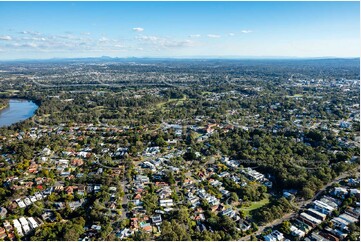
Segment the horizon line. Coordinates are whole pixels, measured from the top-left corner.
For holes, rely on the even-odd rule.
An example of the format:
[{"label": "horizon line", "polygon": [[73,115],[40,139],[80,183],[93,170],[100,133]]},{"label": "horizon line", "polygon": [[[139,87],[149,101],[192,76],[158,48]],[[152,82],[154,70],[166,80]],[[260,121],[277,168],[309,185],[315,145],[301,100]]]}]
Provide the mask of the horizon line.
[{"label": "horizon line", "polygon": [[65,60],[86,59],[186,59],[202,59],[206,60],[213,59],[224,59],[235,60],[240,59],[238,60],[245,59],[275,59],[273,60],[282,59],[360,59],[360,56],[338,57],[340,56],[314,56],[310,57],[290,56],[232,56],[226,55],[224,56],[175,56],[171,57],[163,56],[135,56],[121,57],[99,56],[77,57],[61,57],[39,58],[27,58],[5,59],[0,59],[0,62],[17,61],[40,61],[53,60],[51,61],[58,60]]}]

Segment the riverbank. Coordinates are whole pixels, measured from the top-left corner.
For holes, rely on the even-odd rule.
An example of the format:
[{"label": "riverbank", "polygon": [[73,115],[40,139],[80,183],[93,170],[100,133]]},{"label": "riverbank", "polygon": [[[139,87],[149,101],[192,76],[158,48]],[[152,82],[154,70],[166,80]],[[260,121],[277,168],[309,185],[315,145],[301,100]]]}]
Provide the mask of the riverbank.
[{"label": "riverbank", "polygon": [[9,107],[9,100],[1,99],[0,100],[0,111],[8,107]]}]

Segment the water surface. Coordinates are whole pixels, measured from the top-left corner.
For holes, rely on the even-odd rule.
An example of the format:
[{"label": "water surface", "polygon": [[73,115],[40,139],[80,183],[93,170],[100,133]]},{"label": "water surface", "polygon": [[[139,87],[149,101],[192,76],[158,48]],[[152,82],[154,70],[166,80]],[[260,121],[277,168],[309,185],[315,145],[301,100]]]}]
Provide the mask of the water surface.
[{"label": "water surface", "polygon": [[13,124],[27,119],[33,116],[38,107],[34,102],[26,100],[16,99],[10,99],[9,102],[9,106],[4,109],[0,110],[0,127],[7,126],[9,126]]}]

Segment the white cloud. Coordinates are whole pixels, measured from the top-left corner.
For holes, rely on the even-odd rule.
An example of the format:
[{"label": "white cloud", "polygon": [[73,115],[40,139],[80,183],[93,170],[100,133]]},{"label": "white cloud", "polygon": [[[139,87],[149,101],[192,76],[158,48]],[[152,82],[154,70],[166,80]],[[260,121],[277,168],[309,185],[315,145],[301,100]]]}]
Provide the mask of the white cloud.
[{"label": "white cloud", "polygon": [[166,38],[154,36],[150,36],[142,35],[135,37],[139,40],[145,43],[147,43],[160,48],[173,48],[180,47],[178,48],[187,47],[193,47],[195,44],[195,42],[191,40],[185,39],[187,40],[177,40]]},{"label": "white cloud", "polygon": [[202,36],[199,34],[193,34],[195,35],[191,35],[188,37],[193,38],[199,38]]},{"label": "white cloud", "polygon": [[0,36],[0,40],[3,40],[8,41],[12,40],[12,37],[10,36]]},{"label": "white cloud", "polygon": [[219,38],[222,36],[220,35],[212,34],[208,34],[207,37],[212,38]]},{"label": "white cloud", "polygon": [[235,36],[235,34],[233,33],[229,33],[229,36]]},{"label": "white cloud", "polygon": [[105,42],[109,41],[109,39],[105,37],[101,37],[99,40],[99,42]]},{"label": "white cloud", "polygon": [[46,41],[46,38],[42,37],[27,37],[27,36],[20,39],[25,40],[40,41]]},{"label": "white cloud", "polygon": [[29,35],[40,35],[40,33],[39,32],[31,31],[23,31],[19,32],[20,34]]},{"label": "white cloud", "polygon": [[73,53],[75,51],[81,52],[102,51],[100,50],[109,51],[120,51],[127,47],[120,40],[116,39],[109,39],[105,37],[96,38],[92,38],[89,36],[85,36],[81,33],[78,35],[49,35],[43,34],[39,36],[30,35],[28,31],[23,31],[24,35],[20,37],[13,38],[11,42],[3,46],[6,51],[27,51],[34,50],[44,52],[69,52]]},{"label": "white cloud", "polygon": [[143,32],[144,30],[145,29],[140,27],[137,27],[133,28],[133,31],[138,32]]},{"label": "white cloud", "polygon": [[252,30],[242,30],[241,32],[245,34],[247,34],[253,32]]}]

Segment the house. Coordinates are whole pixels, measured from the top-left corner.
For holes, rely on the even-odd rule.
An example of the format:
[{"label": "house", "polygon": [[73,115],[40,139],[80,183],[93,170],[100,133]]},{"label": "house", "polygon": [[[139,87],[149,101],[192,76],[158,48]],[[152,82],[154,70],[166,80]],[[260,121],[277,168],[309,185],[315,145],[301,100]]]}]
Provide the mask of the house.
[{"label": "house", "polygon": [[297,237],[295,238],[299,239],[304,237],[306,233],[303,231],[299,229],[293,225],[290,228],[292,236]]},{"label": "house", "polygon": [[109,192],[114,193],[117,191],[117,188],[113,186],[111,187],[109,187]]},{"label": "house", "polygon": [[27,220],[23,217],[20,217],[19,220],[20,222],[25,235],[28,234],[31,230],[29,226],[29,224]]},{"label": "house", "polygon": [[153,223],[158,226],[159,225],[161,225],[162,221],[161,215],[159,214],[157,215],[156,215],[151,218]]},{"label": "house", "polygon": [[172,193],[172,191],[170,187],[168,186],[164,186],[164,187],[160,189],[157,191],[158,195],[159,198],[160,196],[160,199],[164,199],[170,197]]},{"label": "house", "polygon": [[83,185],[79,185],[77,190],[77,194],[81,195],[81,196],[85,195],[85,193],[86,187]]},{"label": "house", "polygon": [[17,199],[15,200],[17,204],[20,208],[25,208],[26,206],[24,202],[20,199]]},{"label": "house", "polygon": [[360,197],[360,190],[358,189],[350,189],[350,196],[353,196]]},{"label": "house", "polygon": [[0,240],[4,240],[7,236],[6,232],[4,228],[0,227]]},{"label": "house", "polygon": [[322,221],[321,220],[316,218],[309,214],[303,212],[303,213],[300,214],[300,217],[309,222],[313,227],[322,223]]},{"label": "house", "polygon": [[203,213],[200,213],[194,217],[194,220],[199,221],[205,221],[206,218],[205,217]]},{"label": "house", "polygon": [[77,166],[78,167],[83,165],[84,163],[83,159],[77,158],[76,158],[72,160],[71,165],[73,166]]},{"label": "house", "polygon": [[348,193],[347,189],[343,187],[336,187],[331,191],[331,195],[333,195],[337,197],[344,198],[345,198],[345,197]]},{"label": "house", "polygon": [[56,192],[60,192],[64,190],[64,186],[60,185],[59,186],[55,186],[55,190]]},{"label": "house", "polygon": [[117,238],[118,236],[121,240],[122,239],[126,237],[128,237],[134,234],[135,233],[131,230],[127,228],[124,228],[124,229],[119,232],[121,233],[117,233]]},{"label": "house", "polygon": [[93,224],[91,227],[91,229],[99,232],[100,231],[101,231],[102,226]]},{"label": "house", "polygon": [[173,200],[171,199],[162,199],[164,200],[159,200],[159,203],[161,207],[168,207],[173,206]]},{"label": "house", "polygon": [[355,223],[359,220],[358,219],[345,213],[344,213],[337,217],[332,219],[331,221],[336,228],[339,228],[348,230],[348,228],[347,226],[351,223]]},{"label": "house", "polygon": [[326,239],[319,234],[315,232],[313,232],[310,237],[311,240],[320,241],[327,241],[327,239]]},{"label": "house", "polygon": [[283,192],[283,197],[284,197],[289,200],[292,200],[294,197],[294,195],[286,191]]},{"label": "house", "polygon": [[99,192],[101,188],[101,185],[99,184],[95,184],[93,189],[95,193]]},{"label": "house", "polygon": [[231,217],[231,218],[235,216],[235,212],[230,208],[227,209],[221,212],[221,215]]},{"label": "house", "polygon": [[54,192],[54,187],[49,187],[42,192],[44,196],[45,195],[46,196],[52,194],[53,190]]},{"label": "house", "polygon": [[68,195],[72,195],[74,192],[78,187],[76,186],[69,186],[65,188],[64,191],[67,192]]},{"label": "house", "polygon": [[320,212],[328,215],[333,211],[335,210],[335,208],[319,200],[315,200],[312,204],[312,206],[313,206],[315,210],[320,211]]},{"label": "house", "polygon": [[35,196],[31,196],[29,197],[31,202],[33,202],[33,203],[37,201],[36,197]]},{"label": "house", "polygon": [[152,226],[148,223],[144,223],[146,224],[142,224],[141,227],[144,231],[149,233],[152,232]]},{"label": "house", "polygon": [[218,125],[216,124],[207,124],[206,128],[205,126],[205,131],[207,134],[212,133],[214,132],[214,128]]},{"label": "house", "polygon": [[267,241],[283,241],[284,239],[284,237],[283,233],[282,233],[277,230],[276,230],[274,231],[273,231],[269,234],[265,236],[264,235],[264,240]]},{"label": "house", "polygon": [[3,207],[0,207],[0,218],[2,219],[6,218],[7,214],[7,209]]},{"label": "house", "polygon": [[21,224],[20,223],[17,219],[14,219],[13,222],[14,228],[16,229],[17,233],[19,236],[19,237],[23,237],[24,236]]},{"label": "house", "polygon": [[24,202],[26,206],[28,206],[32,204],[31,200],[29,198],[25,197]]},{"label": "house", "polygon": [[33,217],[31,217],[27,218],[27,219],[32,230],[33,229],[34,229],[38,227],[39,225],[35,220]]},{"label": "house", "polygon": [[326,219],[327,215],[320,212],[314,209],[310,208],[305,211],[305,212],[314,217],[322,221],[324,221]]},{"label": "house", "polygon": [[51,152],[52,151],[48,148],[44,148],[42,151],[42,154],[45,156],[50,156]]},{"label": "house", "polygon": [[36,191],[35,196],[37,200],[42,200],[43,198],[44,197],[40,194],[42,193],[37,192]]},{"label": "house", "polygon": [[264,175],[248,167],[244,169],[243,172],[244,173],[252,180],[259,181],[263,180],[265,177]]},{"label": "house", "polygon": [[5,220],[3,224],[4,227],[7,232],[13,231],[13,228],[8,220]]},{"label": "house", "polygon": [[142,175],[137,175],[135,181],[139,183],[149,183],[150,179],[149,181],[149,177]]},{"label": "house", "polygon": [[359,183],[359,179],[350,178],[348,181],[347,185],[350,186],[355,187],[353,186],[358,186],[360,182]]},{"label": "house", "polygon": [[55,213],[50,211],[49,211],[47,212],[46,212],[41,216],[43,220],[51,223],[55,221],[56,219]]},{"label": "house", "polygon": [[251,228],[251,224],[250,223],[246,221],[241,221],[240,219],[240,228],[242,231],[246,231],[250,229]]},{"label": "house", "polygon": [[38,167],[39,165],[34,162],[32,162],[30,166],[28,168],[29,173],[37,173],[38,171]]},{"label": "house", "polygon": [[324,232],[323,231],[319,232],[319,235],[325,238],[326,240],[331,241],[339,241],[339,239],[335,236],[332,234],[328,232]]}]

